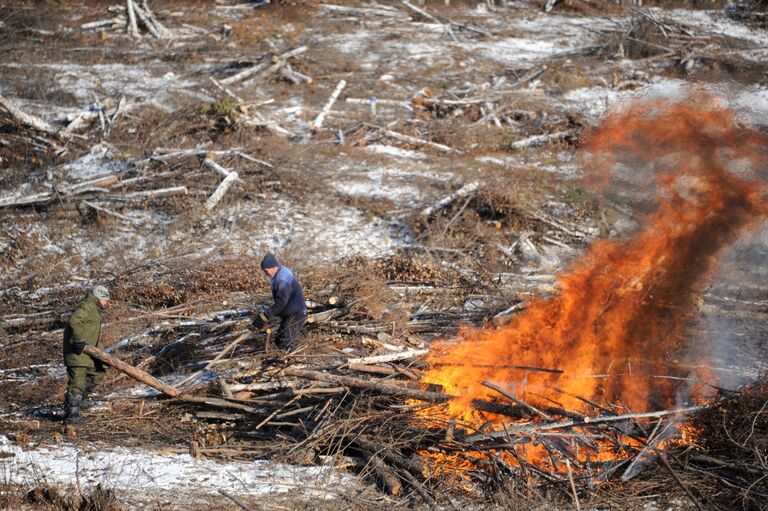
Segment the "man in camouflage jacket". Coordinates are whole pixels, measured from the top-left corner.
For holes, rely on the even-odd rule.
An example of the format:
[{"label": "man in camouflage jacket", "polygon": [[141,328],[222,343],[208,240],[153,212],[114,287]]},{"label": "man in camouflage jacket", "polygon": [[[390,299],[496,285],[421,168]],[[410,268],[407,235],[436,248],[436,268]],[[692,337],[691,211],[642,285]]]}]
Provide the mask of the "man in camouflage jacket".
[{"label": "man in camouflage jacket", "polygon": [[64,331],[63,352],[68,378],[68,386],[64,401],[64,420],[66,425],[81,420],[80,409],[87,407],[86,398],[93,388],[102,382],[106,373],[106,368],[101,362],[92,358],[83,351],[86,345],[94,346],[101,349],[102,345],[100,337],[103,317],[103,309],[108,305],[110,297],[107,288],[103,286],[95,286],[81,302],[71,316]]}]

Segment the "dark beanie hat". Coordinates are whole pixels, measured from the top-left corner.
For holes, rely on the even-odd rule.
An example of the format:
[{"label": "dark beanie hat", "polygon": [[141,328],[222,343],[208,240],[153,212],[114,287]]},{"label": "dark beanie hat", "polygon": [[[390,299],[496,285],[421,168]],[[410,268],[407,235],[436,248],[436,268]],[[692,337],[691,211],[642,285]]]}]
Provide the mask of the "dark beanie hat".
[{"label": "dark beanie hat", "polygon": [[276,257],[273,253],[267,253],[264,257],[261,262],[261,268],[264,270],[270,268],[278,267],[279,265],[278,259]]}]

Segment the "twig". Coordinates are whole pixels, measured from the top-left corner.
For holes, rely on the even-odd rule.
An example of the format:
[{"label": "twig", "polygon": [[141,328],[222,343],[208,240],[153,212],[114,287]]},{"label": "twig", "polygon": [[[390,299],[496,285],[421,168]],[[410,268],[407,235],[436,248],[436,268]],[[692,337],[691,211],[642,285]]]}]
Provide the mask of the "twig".
[{"label": "twig", "polygon": [[704,507],[701,504],[696,498],[687,486],[685,485],[676,472],[672,467],[667,458],[666,453],[662,450],[655,447],[654,448],[665,466],[673,477],[677,483],[684,491],[687,495],[696,508],[700,511],[705,511]]},{"label": "twig", "polygon": [[546,419],[550,419],[552,417],[524,401],[517,398],[513,396],[505,390],[489,381],[483,381],[482,385],[495,391],[501,394],[508,399],[532,412]]},{"label": "twig", "polygon": [[244,511],[253,511],[252,509],[247,506],[238,499],[232,495],[225,491],[221,489],[218,489],[218,492],[229,499],[240,508]]},{"label": "twig", "polygon": [[570,461],[566,456],[565,461],[567,470],[567,474],[572,492],[574,501],[577,511],[581,511],[580,503],[576,489],[574,481]]}]

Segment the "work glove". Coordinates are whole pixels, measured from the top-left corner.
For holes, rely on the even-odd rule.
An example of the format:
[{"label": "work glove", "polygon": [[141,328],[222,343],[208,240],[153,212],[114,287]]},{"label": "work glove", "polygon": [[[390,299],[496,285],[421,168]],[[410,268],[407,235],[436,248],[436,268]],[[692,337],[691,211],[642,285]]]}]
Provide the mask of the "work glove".
[{"label": "work glove", "polygon": [[73,350],[76,355],[79,355],[83,353],[86,345],[85,343],[75,343],[74,346]]},{"label": "work glove", "polygon": [[264,311],[259,311],[254,318],[252,322],[253,327],[257,330],[261,330],[268,326],[269,322],[269,318],[267,316]]}]

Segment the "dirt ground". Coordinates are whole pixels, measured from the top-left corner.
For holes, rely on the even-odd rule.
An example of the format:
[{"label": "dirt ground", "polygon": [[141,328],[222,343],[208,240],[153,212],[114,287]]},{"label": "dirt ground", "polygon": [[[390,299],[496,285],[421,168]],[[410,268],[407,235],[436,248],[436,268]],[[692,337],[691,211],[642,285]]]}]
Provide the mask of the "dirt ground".
[{"label": "dirt ground", "polygon": [[[352,471],[292,473],[297,460],[276,458],[271,438],[254,443],[249,453],[226,451],[227,442],[180,406],[161,399],[126,377],[111,371],[85,426],[66,431],[59,422],[66,377],[61,360],[62,328],[67,315],[93,283],[108,283],[115,302],[107,313],[102,337],[113,355],[174,383],[195,372],[221,348],[222,339],[207,337],[211,323],[243,319],[258,304],[269,303],[269,289],[257,263],[270,250],[299,275],[315,315],[343,306],[307,327],[300,363],[382,353],[393,343],[416,350],[457,333],[461,327],[502,324],[529,299],[557,292],[556,277],[598,239],[626,239],[638,230],[648,206],[646,191],[630,178],[606,190],[593,186],[579,150],[607,110],[638,97],[680,94],[697,86],[726,96],[743,122],[764,129],[768,103],[768,36],[759,1],[736,8],[701,2],[668,2],[650,8],[591,1],[564,0],[546,14],[541,2],[428,2],[414,10],[399,2],[171,2],[149,4],[172,37],[156,38],[139,22],[140,37],[130,37],[123,25],[82,28],[89,23],[125,15],[125,7],[90,1],[5,2],[0,9],[0,95],[69,135],[46,136],[0,117],[0,404],[0,507],[40,509],[237,509],[219,488],[254,509],[373,509],[395,505],[420,506],[412,496],[390,497]],[[705,295],[690,346],[709,346],[712,366],[724,388],[735,389],[764,375],[768,365],[766,254],[768,231],[762,222],[723,254]],[[141,467],[164,462],[175,471],[183,456],[200,461],[200,478],[165,485],[155,473],[142,480]],[[250,340],[219,368],[227,376],[259,366],[265,358],[263,342]],[[110,467],[114,481],[65,476],[72,451]],[[208,159],[239,175],[239,180],[212,210],[204,205],[223,180],[204,160]],[[684,494],[655,495],[647,489],[637,491],[652,509],[689,509]],[[231,483],[217,477],[266,459],[268,479]],[[443,507],[486,507],[489,500],[470,492],[446,497]],[[104,176],[115,176],[120,184],[82,191],[75,185]],[[346,84],[318,130],[316,118],[341,80]],[[595,504],[619,510],[622,491],[612,487]],[[429,215],[423,210],[470,184],[472,189]],[[259,63],[262,71],[227,85],[227,79]],[[51,455],[23,460],[10,446]],[[42,192],[49,196],[30,205],[11,202]],[[152,190],[187,187],[168,196],[147,195]],[[302,46],[303,52],[281,60],[281,54]],[[80,115],[88,122],[67,128]]]}]

